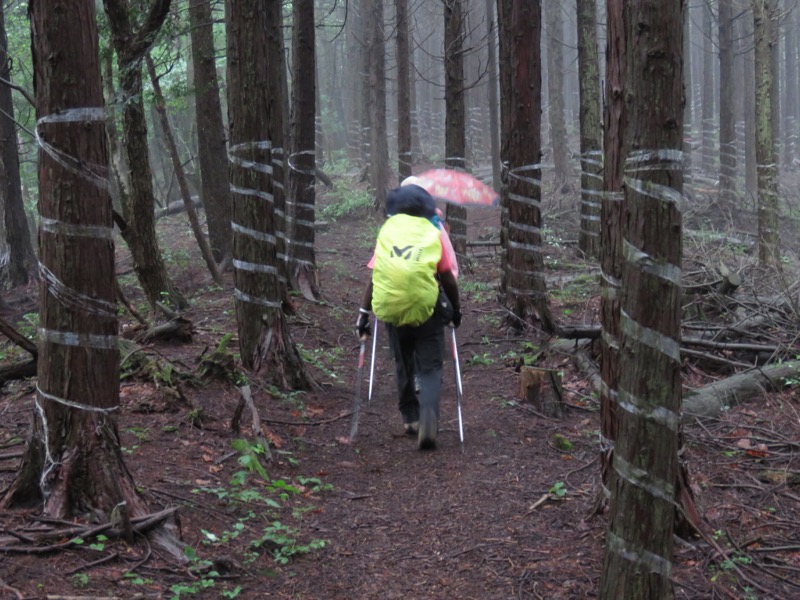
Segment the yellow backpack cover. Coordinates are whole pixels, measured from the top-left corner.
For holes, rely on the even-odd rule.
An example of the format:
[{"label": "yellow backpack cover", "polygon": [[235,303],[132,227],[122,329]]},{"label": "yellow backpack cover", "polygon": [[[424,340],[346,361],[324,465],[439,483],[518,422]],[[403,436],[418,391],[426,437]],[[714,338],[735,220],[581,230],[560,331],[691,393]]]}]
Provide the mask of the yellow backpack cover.
[{"label": "yellow backpack cover", "polygon": [[419,326],[431,317],[438,297],[438,284],[435,278],[437,266],[441,258],[442,249],[439,230],[428,219],[397,213],[386,221],[378,233],[372,277],[373,284],[372,309],[378,319],[396,326]]}]

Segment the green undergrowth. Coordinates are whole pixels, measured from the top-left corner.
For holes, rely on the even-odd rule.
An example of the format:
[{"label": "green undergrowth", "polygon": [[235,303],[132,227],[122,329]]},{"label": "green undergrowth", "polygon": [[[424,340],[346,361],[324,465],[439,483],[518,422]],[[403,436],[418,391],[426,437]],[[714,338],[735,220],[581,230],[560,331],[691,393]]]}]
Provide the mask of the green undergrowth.
[{"label": "green undergrowth", "polygon": [[[325,548],[329,541],[309,535],[304,516],[316,510],[315,500],[334,488],[317,476],[272,477],[269,472],[274,464],[267,462],[267,453],[260,443],[238,438],[231,443],[237,455],[237,467],[226,485],[216,487],[198,486],[191,493],[213,497],[232,514],[233,520],[225,526],[201,528],[199,544],[184,549],[193,577],[190,581],[172,585],[170,599],[183,598],[203,593],[203,597],[211,597],[216,593],[223,598],[235,598],[244,591],[241,585],[232,586],[224,577],[224,569],[215,557],[226,556],[247,569],[253,569],[261,557],[268,559],[275,567],[267,569],[268,574],[300,557]],[[281,456],[287,463],[296,467],[298,462],[284,451]]]}]

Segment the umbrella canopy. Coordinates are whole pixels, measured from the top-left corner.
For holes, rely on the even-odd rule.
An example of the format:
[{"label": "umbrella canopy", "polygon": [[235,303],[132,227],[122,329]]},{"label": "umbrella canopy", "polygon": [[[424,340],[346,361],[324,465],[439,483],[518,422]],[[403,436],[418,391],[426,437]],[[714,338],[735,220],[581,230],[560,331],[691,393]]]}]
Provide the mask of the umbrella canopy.
[{"label": "umbrella canopy", "polygon": [[497,206],[500,197],[492,188],[468,173],[454,170],[441,168],[429,170],[413,178],[413,182],[426,190],[433,196],[455,204],[464,205],[482,205]]}]

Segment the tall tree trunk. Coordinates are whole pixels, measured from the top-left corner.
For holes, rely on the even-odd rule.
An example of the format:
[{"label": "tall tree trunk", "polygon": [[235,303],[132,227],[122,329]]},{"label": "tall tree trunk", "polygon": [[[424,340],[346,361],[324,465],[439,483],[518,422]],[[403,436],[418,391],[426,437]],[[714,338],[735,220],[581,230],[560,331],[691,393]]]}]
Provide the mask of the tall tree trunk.
[{"label": "tall tree trunk", "polygon": [[302,292],[307,299],[316,299],[319,294],[319,279],[317,271],[314,247],[315,237],[315,174],[316,162],[315,158],[316,110],[317,87],[315,77],[307,77],[307,73],[316,73],[314,15],[314,0],[293,0],[293,106],[291,127],[293,149],[288,161],[289,173],[289,189],[287,206],[293,207],[291,219],[292,228],[287,238],[290,260],[289,274],[292,287]]},{"label": "tall tree trunk", "polygon": [[719,106],[720,139],[719,148],[720,163],[719,180],[719,201],[726,210],[730,210],[734,208],[736,194],[736,138],[734,96],[734,79],[733,75],[734,59],[733,36],[733,0],[719,0],[718,10],[719,34],[720,85]]},{"label": "tall tree trunk", "polygon": [[[624,16],[624,0],[607,0],[606,90],[604,117],[604,190],[601,209],[601,321],[602,326],[601,347],[601,378],[600,409],[601,469],[604,500],[612,496],[609,488],[614,449],[618,432],[618,403],[617,399],[620,370],[619,352],[620,346],[620,310],[623,261],[622,250],[622,221],[624,213],[624,163],[627,152],[624,135],[627,124],[627,107],[625,103],[627,47]],[[607,503],[601,500],[600,507]]]},{"label": "tall tree trunk", "polygon": [[274,121],[273,111],[281,111],[280,85],[264,75],[270,72],[269,62],[277,59],[269,53],[275,49],[268,45],[267,38],[281,22],[274,22],[271,4],[277,0],[229,0],[226,4],[226,22],[228,65],[228,105],[230,129],[230,177],[233,200],[233,255],[235,294],[240,353],[243,366],[284,389],[306,389],[312,385],[292,339],[282,309],[284,286],[281,282],[273,189],[272,138],[282,139],[282,126]]},{"label": "tall tree trunk", "polygon": [[681,392],[680,328],[681,322],[681,218],[682,172],[683,96],[682,56],[683,0],[625,4],[626,73],[624,78],[627,122],[625,146],[631,149],[626,162],[626,206],[624,229],[620,356],[627,366],[620,374],[618,393],[619,433],[615,445],[611,482],[612,498],[599,598],[611,600],[622,598],[672,599],[671,569],[678,457]]},{"label": "tall tree trunk", "polygon": [[32,435],[16,479],[2,501],[4,507],[44,503],[44,513],[52,518],[69,519],[88,516],[107,523],[115,506],[130,517],[147,511],[123,462],[115,414],[119,407],[119,351],[117,341],[114,250],[111,204],[106,178],[108,163],[94,0],[37,0],[29,3],[33,45],[34,79],[38,128],[43,148],[39,153],[41,263],[40,316],[38,379]]},{"label": "tall tree trunk", "polygon": [[[4,205],[0,212],[3,216],[6,238],[9,252],[8,263],[6,269],[8,283],[13,287],[29,282],[29,275],[35,272],[36,259],[24,207],[19,169],[19,157],[11,87],[3,83],[0,87],[0,156],[2,160],[0,167],[0,204]],[[0,4],[0,77],[5,81],[11,81],[11,71],[3,6]]]},{"label": "tall tree trunk", "polygon": [[692,55],[691,25],[692,19],[688,5],[684,12],[683,34],[684,84],[686,99],[684,110],[684,141],[683,148],[685,155],[685,165],[684,190],[687,195],[693,195],[693,158],[695,131],[693,125],[693,100]]},{"label": "tall tree trunk", "polygon": [[288,256],[286,232],[286,192],[288,181],[284,157],[289,155],[285,148],[289,138],[290,115],[283,29],[283,4],[281,0],[267,0],[265,5],[268,11],[267,22],[271,25],[266,32],[267,52],[267,70],[266,75],[269,95],[274,103],[268,111],[270,138],[272,145],[271,160],[274,213],[274,233],[276,237],[276,243],[278,278],[281,296],[285,307],[289,307],[288,284]]},{"label": "tall tree trunk", "polygon": [[117,112],[114,102],[116,91],[114,87],[113,66],[113,52],[102,52],[101,56],[103,75],[103,83],[106,106],[106,132],[109,150],[109,179],[110,193],[112,197],[112,204],[118,213],[124,213],[123,205],[127,205],[127,200],[123,201],[123,198],[130,186],[124,154],[120,141],[119,132],[117,128]]},{"label": "tall tree trunk", "polygon": [[502,0],[498,5],[498,21],[501,25],[500,38],[500,53],[502,125],[502,142],[501,159],[507,170],[503,184],[503,204],[507,209],[502,238],[506,256],[501,287],[505,295],[505,302],[514,315],[508,324],[518,329],[538,318],[546,333],[556,331],[548,300],[544,272],[541,229],[541,171],[539,164],[541,145],[541,10],[538,2],[527,0]]},{"label": "tall tree trunk", "polygon": [[[466,123],[464,88],[463,23],[462,0],[444,0],[444,53],[445,75],[445,163],[448,168],[459,170],[466,170],[466,141],[465,137]],[[466,208],[448,203],[446,214],[454,249],[461,262],[466,261],[467,235]]]},{"label": "tall tree trunk", "polygon": [[784,143],[783,164],[787,167],[793,165],[796,154],[797,131],[798,91],[798,67],[797,62],[798,58],[797,49],[798,38],[797,33],[798,22],[797,18],[798,6],[793,2],[786,2],[788,13],[786,20],[785,47],[784,61],[785,67],[785,86],[783,120]]},{"label": "tall tree trunk", "polygon": [[781,0],[771,0],[769,27],[769,40],[771,69],[772,75],[770,89],[771,103],[773,148],[776,180],[780,180],[780,172],[779,172],[783,141],[781,126],[781,62],[780,58],[783,38],[779,21],[785,18],[781,8]]},{"label": "tall tree trunk", "polygon": [[714,115],[715,99],[713,22],[714,18],[711,3],[705,1],[702,5],[702,47],[703,55],[702,67],[703,77],[701,110],[702,114],[702,167],[703,175],[707,178],[711,178],[715,172],[715,130]]},{"label": "tall tree trunk", "polygon": [[778,195],[773,132],[772,88],[774,75],[771,48],[771,20],[773,16],[773,0],[753,0],[753,7],[755,44],[755,100],[756,122],[756,160],[758,179],[758,224],[759,262],[763,265],[778,265],[780,260],[778,221]]},{"label": "tall tree trunk", "polygon": [[210,0],[189,0],[189,10],[196,119],[197,125],[198,150],[201,184],[201,195],[206,215],[209,240],[215,260],[220,263],[231,256],[231,200],[228,179],[226,137],[223,120],[217,71],[213,29],[213,17]]},{"label": "tall tree trunk", "polygon": [[388,178],[389,164],[387,132],[384,21],[383,12],[383,0],[367,0],[369,15],[369,44],[367,50],[368,72],[368,84],[367,88],[369,100],[367,108],[369,119],[369,178],[375,200],[375,209],[382,208],[389,187]]},{"label": "tall tree trunk", "polygon": [[579,75],[580,113],[581,193],[581,224],[579,236],[579,247],[587,256],[598,257],[600,249],[600,216],[601,208],[602,170],[603,166],[601,148],[602,132],[600,110],[600,84],[597,42],[597,17],[596,0],[577,0],[578,22],[577,26]]},{"label": "tall tree trunk", "polygon": [[500,133],[499,126],[498,72],[497,49],[497,20],[495,16],[496,1],[486,0],[486,12],[488,59],[487,69],[488,73],[487,84],[487,100],[489,115],[489,126],[492,173],[492,184],[495,190],[499,190],[501,185]]},{"label": "tall tree trunk", "polygon": [[550,136],[555,173],[556,184],[559,186],[571,178],[571,170],[569,162],[569,149],[565,117],[564,82],[563,31],[564,32],[561,0],[544,0],[547,42],[548,115],[550,128]]},{"label": "tall tree trunk", "polygon": [[133,30],[126,0],[104,0],[104,6],[112,33],[112,41],[117,54],[120,77],[120,88],[124,98],[123,119],[123,143],[126,149],[127,163],[130,169],[130,189],[125,196],[124,214],[128,226],[122,233],[132,253],[134,267],[143,290],[152,305],[159,301],[166,301],[179,308],[187,307],[187,302],[170,279],[158,246],[155,225],[153,183],[147,139],[147,129],[143,97],[141,62],[144,55],[153,43],[156,33],[169,12],[170,0],[154,0],[147,16],[137,31]]},{"label": "tall tree trunk", "polygon": [[364,5],[370,0],[355,0],[349,4],[348,16],[345,23],[345,31],[347,35],[347,41],[345,55],[346,64],[352,65],[352,68],[344,69],[343,102],[345,109],[347,138],[349,157],[353,160],[364,163],[362,136],[362,124],[363,112],[367,109],[363,105],[364,74],[367,68],[365,50],[364,28],[362,24],[365,10]]},{"label": "tall tree trunk", "polygon": [[396,44],[397,82],[398,171],[400,182],[412,174],[413,158],[411,136],[411,111],[409,33],[408,0],[395,0],[396,18],[396,31],[397,39]]},{"label": "tall tree trunk", "polygon": [[745,76],[744,83],[745,113],[745,183],[748,196],[752,199],[752,206],[758,206],[758,193],[757,144],[756,93],[755,82],[756,82],[753,20],[753,12],[751,7],[749,20],[739,19],[743,29],[741,37],[743,47]]}]

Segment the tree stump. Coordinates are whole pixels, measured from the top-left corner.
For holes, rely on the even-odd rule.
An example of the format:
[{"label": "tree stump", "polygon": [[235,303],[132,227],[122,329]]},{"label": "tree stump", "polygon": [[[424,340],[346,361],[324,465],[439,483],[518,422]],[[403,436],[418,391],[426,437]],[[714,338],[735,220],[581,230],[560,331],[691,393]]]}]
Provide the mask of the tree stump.
[{"label": "tree stump", "polygon": [[522,401],[532,404],[535,409],[548,417],[559,418],[563,417],[563,391],[560,372],[552,369],[546,369],[528,366],[522,366],[520,372],[520,397]]}]

